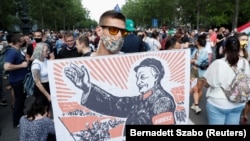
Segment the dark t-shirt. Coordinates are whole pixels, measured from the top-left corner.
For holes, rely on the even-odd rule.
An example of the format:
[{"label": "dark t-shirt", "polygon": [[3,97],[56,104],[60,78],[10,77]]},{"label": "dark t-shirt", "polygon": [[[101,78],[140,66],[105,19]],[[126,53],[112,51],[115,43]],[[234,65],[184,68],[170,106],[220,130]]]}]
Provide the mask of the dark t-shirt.
[{"label": "dark t-shirt", "polygon": [[122,52],[127,53],[138,52],[146,50],[144,48],[143,42],[137,35],[133,34],[130,34],[128,35],[124,38],[124,42],[122,47],[121,50]]},{"label": "dark t-shirt", "polygon": [[[10,49],[6,52],[4,62],[6,62],[16,65],[22,64],[23,61],[25,61],[25,57],[24,56],[20,51],[21,50],[13,49],[15,48],[11,49]],[[10,83],[14,83],[19,81],[24,80],[25,76],[28,72],[28,69],[26,68],[20,68],[22,69],[12,70],[14,71],[9,71],[9,81]]]},{"label": "dark t-shirt", "polygon": [[[32,56],[33,53],[36,46],[36,43],[31,43],[33,44],[29,44],[27,47],[27,54],[31,56]],[[53,44],[46,40],[45,43],[47,43],[49,47],[50,53],[53,53],[54,52],[53,48]]]},{"label": "dark t-shirt", "polygon": [[71,49],[67,48],[67,46],[68,45],[64,44],[63,43],[62,48],[59,52],[57,56],[57,58],[67,58],[78,57],[82,56],[82,53],[78,53],[77,48],[75,46]]},{"label": "dark t-shirt", "polygon": [[[220,39],[224,38],[224,35],[222,34],[217,34],[217,39],[222,40]],[[224,40],[221,41],[216,43],[216,46],[219,47],[222,45],[223,45]]]}]

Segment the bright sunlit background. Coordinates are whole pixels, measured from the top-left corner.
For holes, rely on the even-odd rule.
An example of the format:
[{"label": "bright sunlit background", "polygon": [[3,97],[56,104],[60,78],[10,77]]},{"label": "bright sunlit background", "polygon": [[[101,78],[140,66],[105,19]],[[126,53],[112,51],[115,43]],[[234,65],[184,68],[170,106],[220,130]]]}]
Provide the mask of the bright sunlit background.
[{"label": "bright sunlit background", "polygon": [[126,0],[82,0],[82,3],[85,8],[87,8],[90,12],[90,18],[96,20],[98,23],[99,18],[104,11],[105,13],[105,11],[114,9],[114,7],[115,7],[117,3],[121,9],[122,5],[124,5]]}]

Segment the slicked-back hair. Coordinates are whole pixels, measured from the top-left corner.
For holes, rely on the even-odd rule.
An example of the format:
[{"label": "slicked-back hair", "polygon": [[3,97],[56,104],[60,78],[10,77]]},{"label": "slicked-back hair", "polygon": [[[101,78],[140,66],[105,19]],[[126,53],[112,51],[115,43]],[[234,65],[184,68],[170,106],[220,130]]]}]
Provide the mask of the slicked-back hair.
[{"label": "slicked-back hair", "polygon": [[84,43],[85,47],[88,47],[89,45],[89,38],[85,35],[81,34],[83,35],[80,35],[77,39],[80,44]]},{"label": "slicked-back hair", "polygon": [[105,12],[101,15],[101,16],[99,20],[99,25],[104,25],[105,24],[105,20],[108,18],[120,19],[120,20],[124,21],[125,24],[126,19],[124,15],[121,13],[114,10],[110,10]]}]

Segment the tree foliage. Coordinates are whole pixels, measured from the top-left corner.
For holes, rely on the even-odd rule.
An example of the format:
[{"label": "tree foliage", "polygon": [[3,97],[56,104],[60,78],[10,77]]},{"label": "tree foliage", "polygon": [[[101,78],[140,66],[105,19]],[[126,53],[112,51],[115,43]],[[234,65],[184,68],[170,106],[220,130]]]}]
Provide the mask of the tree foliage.
[{"label": "tree foliage", "polygon": [[[192,28],[205,28],[218,26],[237,27],[249,21],[250,21],[250,8],[250,0],[126,0],[126,4],[121,8],[124,15],[128,18],[134,20],[136,25],[146,27],[152,26],[152,19],[155,18],[159,21],[159,26],[166,26],[171,27],[191,25]],[[38,26],[38,28],[46,28],[56,30],[65,29],[65,30],[77,28],[88,28],[95,27],[98,23],[89,17],[89,11],[84,6],[81,0],[1,0],[0,5],[0,30],[13,30],[16,25],[20,26],[22,22],[21,19],[23,11],[22,5],[25,1],[27,7],[30,20],[29,24]],[[238,1],[238,10],[236,7]]]},{"label": "tree foliage", "polygon": [[[223,26],[228,26],[228,28],[235,27],[242,25],[250,20],[249,13],[250,15],[250,0],[131,0],[127,0],[126,4],[122,7],[122,11],[126,17],[133,19],[137,25],[150,25],[151,27],[151,22],[153,18],[157,18],[159,21],[159,25],[166,25],[170,27],[174,27],[188,24],[192,25],[192,28],[203,28]],[[235,7],[238,1],[239,4],[238,15]],[[234,25],[234,19],[237,18],[238,25]]]},{"label": "tree foliage", "polygon": [[36,25],[39,27],[37,28],[46,29],[59,30],[63,29],[65,30],[77,28],[88,28],[91,26],[96,26],[97,22],[90,19],[89,15],[89,11],[84,6],[81,2],[81,0],[24,0],[1,0],[0,9],[0,29],[9,30],[13,30],[13,25],[20,25],[22,21],[21,21],[23,10],[23,3],[26,3],[27,10],[30,21],[29,22],[30,25]]}]

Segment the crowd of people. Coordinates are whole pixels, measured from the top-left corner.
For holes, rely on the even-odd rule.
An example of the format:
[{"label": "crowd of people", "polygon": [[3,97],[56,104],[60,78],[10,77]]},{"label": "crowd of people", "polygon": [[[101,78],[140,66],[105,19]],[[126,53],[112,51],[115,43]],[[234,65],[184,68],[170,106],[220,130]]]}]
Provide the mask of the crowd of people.
[{"label": "crowd of people", "polygon": [[[33,140],[47,140],[48,134],[55,134],[55,129],[52,114],[50,90],[49,86],[47,62],[48,60],[78,57],[88,57],[139,52],[168,50],[177,49],[190,49],[191,54],[190,67],[190,93],[193,98],[194,103],[191,104],[191,108],[198,115],[202,110],[199,105],[200,100],[203,94],[203,88],[207,86],[206,99],[207,97],[206,105],[208,120],[208,124],[235,124],[246,123],[249,112],[250,100],[247,103],[235,104],[228,101],[220,87],[228,87],[229,83],[232,79],[235,73],[228,71],[232,68],[225,66],[226,62],[232,66],[242,67],[242,60],[249,62],[249,55],[248,53],[250,49],[249,38],[246,33],[231,32],[222,26],[217,32],[217,28],[202,31],[192,30],[187,31],[181,28],[172,33],[169,29],[162,28],[136,29],[133,20],[127,19],[120,13],[113,10],[104,12],[100,19],[99,24],[95,30],[54,31],[46,30],[37,30],[29,34],[18,33],[6,34],[0,31],[1,41],[0,49],[10,46],[10,49],[5,53],[4,68],[2,76],[7,74],[9,83],[13,92],[13,128],[20,128],[20,141]],[[29,111],[24,114],[24,106],[26,95],[23,89],[23,81],[26,75],[30,70],[35,81],[34,94],[35,100]],[[1,86],[0,96],[1,100],[0,105],[7,105]],[[249,63],[247,63],[246,73],[249,74]],[[208,64],[205,68],[201,67],[204,63]],[[40,129],[45,127],[47,130]],[[1,83],[3,77],[1,77],[0,82]],[[214,73],[218,71],[221,73]]]}]

